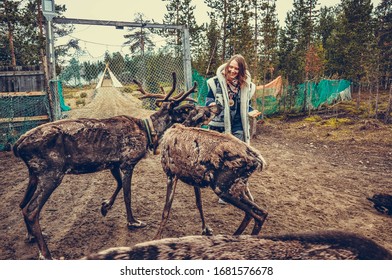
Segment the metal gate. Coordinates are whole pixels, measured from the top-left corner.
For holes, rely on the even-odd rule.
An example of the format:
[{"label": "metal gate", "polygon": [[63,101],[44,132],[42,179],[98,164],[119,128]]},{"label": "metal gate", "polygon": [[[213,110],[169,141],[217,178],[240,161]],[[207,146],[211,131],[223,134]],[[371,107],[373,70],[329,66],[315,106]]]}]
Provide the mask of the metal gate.
[{"label": "metal gate", "polygon": [[[96,90],[105,91],[105,88],[111,87],[116,87],[121,93],[128,93],[134,91],[136,88],[133,80],[135,79],[141,82],[146,90],[153,93],[160,93],[161,88],[171,87],[172,83],[172,72],[177,73],[177,90],[180,91],[188,89],[192,86],[192,76],[190,50],[189,33],[188,29],[183,26],[156,24],[113,21],[94,20],[62,18],[53,18],[53,24],[73,24],[92,25],[105,27],[112,26],[119,30],[125,27],[131,27],[144,28],[158,30],[172,30],[181,32],[182,42],[177,45],[167,45],[163,50],[141,53],[130,56],[122,54],[121,52],[103,54],[98,58],[90,56],[89,52],[82,49],[75,52],[66,65],[61,65],[61,70],[57,77],[60,80],[66,94],[68,88],[82,87],[88,90]],[[105,38],[105,32],[116,32],[107,28],[102,28],[102,38]],[[153,101],[151,104],[145,104],[147,108],[154,109]],[[81,100],[79,104],[83,104],[83,100]],[[80,95],[76,97],[80,99]]]}]

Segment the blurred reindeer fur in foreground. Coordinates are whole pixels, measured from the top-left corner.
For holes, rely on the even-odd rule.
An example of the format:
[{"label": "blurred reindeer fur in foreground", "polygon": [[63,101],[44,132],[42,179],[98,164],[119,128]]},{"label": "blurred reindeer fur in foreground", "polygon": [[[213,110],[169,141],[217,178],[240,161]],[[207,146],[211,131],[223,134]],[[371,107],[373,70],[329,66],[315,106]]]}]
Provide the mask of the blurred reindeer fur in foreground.
[{"label": "blurred reindeer fur in foreground", "polygon": [[91,254],[82,259],[99,260],[343,260],[347,259],[358,260],[392,260],[392,253],[370,239],[355,234],[336,231],[324,231],[309,233],[290,234],[271,236],[254,236],[250,235],[230,236],[225,235],[209,236],[189,236],[178,238],[170,238],[141,243],[131,247],[120,247],[107,249],[97,253]]}]

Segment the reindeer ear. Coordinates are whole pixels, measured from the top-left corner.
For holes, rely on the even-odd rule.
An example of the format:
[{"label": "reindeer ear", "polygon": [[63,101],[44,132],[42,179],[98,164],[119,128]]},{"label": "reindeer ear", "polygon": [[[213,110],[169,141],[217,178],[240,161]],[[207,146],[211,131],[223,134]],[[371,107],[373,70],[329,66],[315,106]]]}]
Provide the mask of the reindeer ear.
[{"label": "reindeer ear", "polygon": [[191,104],[192,103],[188,103],[186,104],[185,104],[178,106],[174,109],[177,112],[183,112],[188,113],[195,108],[195,105]]},{"label": "reindeer ear", "polygon": [[186,113],[189,113],[190,109],[191,108],[183,108],[182,111]]},{"label": "reindeer ear", "polygon": [[216,104],[210,105],[208,107],[213,114],[218,114],[222,111],[223,107],[219,104],[215,103]]},{"label": "reindeer ear", "polygon": [[156,100],[155,103],[156,106],[160,108],[161,107],[163,102],[160,100]]}]

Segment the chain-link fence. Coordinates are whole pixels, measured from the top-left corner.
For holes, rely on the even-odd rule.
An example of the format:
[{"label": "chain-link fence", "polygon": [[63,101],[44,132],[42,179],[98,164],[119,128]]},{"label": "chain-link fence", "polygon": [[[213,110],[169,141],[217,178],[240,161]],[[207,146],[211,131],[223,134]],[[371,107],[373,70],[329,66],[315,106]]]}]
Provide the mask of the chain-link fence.
[{"label": "chain-link fence", "polygon": [[[64,104],[73,107],[84,106],[83,96],[69,96],[75,88],[82,88],[88,90],[93,90],[95,94],[98,90],[104,94],[106,90],[111,91],[114,87],[122,93],[136,93],[137,85],[132,81],[137,80],[142,84],[145,91],[152,93],[162,93],[162,89],[167,93],[171,88],[173,84],[172,73],[176,73],[177,81],[176,88],[178,92],[186,90],[192,82],[191,74],[187,74],[191,68],[190,62],[187,58],[189,50],[189,39],[186,39],[187,29],[175,26],[177,31],[182,34],[183,39],[179,44],[174,44],[176,32],[172,32],[172,38],[154,37],[153,45],[160,46],[147,50],[140,48],[133,53],[129,52],[130,46],[119,46],[118,51],[106,51],[99,57],[93,57],[90,53],[94,45],[90,43],[88,48],[76,51],[62,66],[57,78],[61,81],[63,94],[65,99],[77,98],[77,104]],[[155,103],[153,99],[145,99],[142,106],[146,109],[155,109]],[[148,25],[148,29],[157,33],[164,30],[161,26]],[[105,35],[105,32],[114,32],[106,28],[102,28],[101,38],[110,37]],[[163,46],[162,40],[166,42]]]},{"label": "chain-link fence", "polygon": [[[172,76],[172,72],[176,72],[177,82],[177,91],[184,90],[185,82],[182,57],[176,57],[170,54],[149,54],[147,55],[140,55],[132,57],[117,57],[117,60],[98,61],[94,62],[88,61],[81,62],[80,57],[71,59],[70,63],[64,67],[58,77],[62,84],[64,93],[73,88],[81,88],[92,89],[95,91],[99,90],[104,93],[114,87],[125,93],[130,93],[135,91],[137,87],[133,80],[139,81],[147,92],[154,93],[161,93],[161,86],[165,90],[171,88],[173,83]],[[154,102],[150,99],[146,99],[146,109],[154,109]],[[89,57],[83,57],[84,60]],[[85,105],[81,103],[79,105]]]}]

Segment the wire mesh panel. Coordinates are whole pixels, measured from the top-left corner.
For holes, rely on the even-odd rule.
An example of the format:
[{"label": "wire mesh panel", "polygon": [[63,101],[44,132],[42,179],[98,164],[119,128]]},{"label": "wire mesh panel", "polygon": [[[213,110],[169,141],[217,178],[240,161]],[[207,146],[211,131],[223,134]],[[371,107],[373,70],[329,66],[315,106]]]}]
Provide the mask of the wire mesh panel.
[{"label": "wire mesh panel", "polygon": [[0,69],[0,151],[9,149],[14,142],[18,139],[20,135],[38,125],[49,121],[49,105],[48,98],[44,89],[44,72],[37,67],[18,67],[8,69],[4,67]]},{"label": "wire mesh panel", "polygon": [[[172,38],[154,37],[153,48],[133,49],[131,45],[125,45],[117,46],[117,52],[113,46],[110,51],[107,50],[97,57],[90,54],[99,47],[90,42],[84,42],[86,48],[77,50],[66,62],[61,65],[58,78],[62,83],[65,99],[71,96],[67,94],[76,88],[90,90],[95,94],[99,91],[102,95],[106,92],[112,93],[114,87],[119,92],[123,94],[137,94],[137,85],[132,81],[137,80],[142,84],[145,91],[152,93],[162,93],[162,90],[166,92],[171,89],[173,83],[172,74],[175,71],[177,79],[177,92],[185,91],[189,82],[184,69],[186,66],[183,47],[184,42],[175,44],[171,43],[177,41]],[[155,109],[155,100],[151,99],[147,99],[142,101],[144,109]],[[113,29],[102,28],[101,38],[105,39],[105,32],[113,32]],[[164,32],[158,28],[154,33]],[[83,100],[77,105],[83,106]],[[77,104],[66,104],[72,107]],[[161,43],[164,40],[166,44]],[[106,43],[110,45],[111,41]],[[155,29],[150,27],[149,30]]]}]

